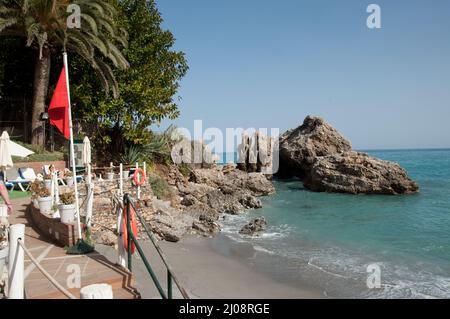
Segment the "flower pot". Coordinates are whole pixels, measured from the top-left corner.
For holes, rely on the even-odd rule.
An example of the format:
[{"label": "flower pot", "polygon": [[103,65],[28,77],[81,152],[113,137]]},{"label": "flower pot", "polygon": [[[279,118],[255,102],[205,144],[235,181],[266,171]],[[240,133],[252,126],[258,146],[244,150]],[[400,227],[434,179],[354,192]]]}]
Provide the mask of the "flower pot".
[{"label": "flower pot", "polygon": [[130,175],[130,171],[123,171],[122,173],[123,175],[121,176],[125,179],[128,179]]},{"label": "flower pot", "polygon": [[66,177],[66,182],[67,186],[72,187],[74,184],[74,179],[71,175],[70,177]]},{"label": "flower pot", "polygon": [[44,184],[47,189],[51,192],[52,185],[52,181],[51,179],[47,180],[48,179],[44,180]]},{"label": "flower pot", "polygon": [[59,205],[58,207],[61,220],[62,223],[69,224],[73,223],[75,220],[76,208],[74,204],[70,205]]},{"label": "flower pot", "polygon": [[39,197],[38,200],[38,205],[41,213],[49,213],[52,211],[53,201],[53,197]]},{"label": "flower pot", "polygon": [[110,172],[105,174],[107,175],[106,176],[107,180],[112,181],[114,178],[114,173]]}]

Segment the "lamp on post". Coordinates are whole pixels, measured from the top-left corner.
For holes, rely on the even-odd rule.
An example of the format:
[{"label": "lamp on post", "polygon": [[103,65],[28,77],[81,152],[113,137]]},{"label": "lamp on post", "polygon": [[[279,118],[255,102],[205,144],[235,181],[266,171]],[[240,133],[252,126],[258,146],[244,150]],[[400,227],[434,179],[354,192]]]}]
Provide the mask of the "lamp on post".
[{"label": "lamp on post", "polygon": [[43,123],[43,145],[45,151],[46,137],[46,120],[47,122],[49,120],[49,116],[47,112],[42,112],[40,115],[40,121],[44,122]]}]

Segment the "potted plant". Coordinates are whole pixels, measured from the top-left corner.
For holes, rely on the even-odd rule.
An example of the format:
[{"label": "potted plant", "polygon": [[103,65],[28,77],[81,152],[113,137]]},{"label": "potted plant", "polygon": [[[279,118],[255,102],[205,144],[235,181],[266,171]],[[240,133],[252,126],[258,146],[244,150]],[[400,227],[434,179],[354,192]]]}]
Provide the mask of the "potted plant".
[{"label": "potted plant", "polygon": [[64,175],[66,179],[66,182],[67,186],[72,187],[74,185],[74,181],[73,172],[67,169],[64,171]]},{"label": "potted plant", "polygon": [[107,180],[112,181],[114,178],[114,171],[112,167],[111,167],[110,171],[106,173],[106,176]]},{"label": "potted plant", "polygon": [[45,174],[44,177],[44,184],[46,188],[50,191],[51,191],[52,183],[52,175],[50,174]]},{"label": "potted plant", "polygon": [[[121,157],[121,162],[125,165],[123,166],[128,167],[133,164],[139,161],[143,156],[143,148],[137,145],[130,145],[125,147],[124,152]],[[130,175],[130,170],[126,168],[123,172],[123,176],[121,176],[125,179],[128,179]]]},{"label": "potted plant", "polygon": [[61,220],[62,223],[69,224],[73,223],[75,220],[76,209],[75,202],[75,196],[73,191],[70,190],[66,192],[61,194],[60,195],[60,199],[59,212]]},{"label": "potted plant", "polygon": [[51,195],[50,190],[46,187],[40,187],[37,191],[36,196],[37,194],[37,199],[39,208],[41,213],[50,213],[52,210],[53,202],[53,198]]}]

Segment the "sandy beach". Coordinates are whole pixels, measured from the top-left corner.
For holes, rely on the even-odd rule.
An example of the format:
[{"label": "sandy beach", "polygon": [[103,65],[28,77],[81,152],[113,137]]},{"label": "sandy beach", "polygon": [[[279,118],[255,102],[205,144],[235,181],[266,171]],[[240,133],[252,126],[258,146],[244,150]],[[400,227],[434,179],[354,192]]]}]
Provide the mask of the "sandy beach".
[{"label": "sandy beach", "polygon": [[[286,284],[273,279],[265,274],[257,271],[240,259],[239,254],[246,254],[250,252],[241,250],[237,252],[217,252],[225,238],[221,236],[214,238],[203,238],[188,236],[178,243],[161,242],[160,244],[179,279],[192,298],[215,299],[235,298],[240,299],[280,299],[284,298],[295,299],[312,299],[325,298],[320,291],[307,287]],[[144,298],[158,298],[156,290],[142,262],[135,254],[134,269],[136,280],[136,285]],[[166,275],[161,263],[150,243],[147,242],[143,244],[146,255],[150,257],[152,265],[165,290],[166,287]],[[98,246],[99,251],[112,260],[115,258],[115,250],[110,247]],[[175,288],[174,295],[180,297]],[[255,250],[253,253],[258,254]]]}]

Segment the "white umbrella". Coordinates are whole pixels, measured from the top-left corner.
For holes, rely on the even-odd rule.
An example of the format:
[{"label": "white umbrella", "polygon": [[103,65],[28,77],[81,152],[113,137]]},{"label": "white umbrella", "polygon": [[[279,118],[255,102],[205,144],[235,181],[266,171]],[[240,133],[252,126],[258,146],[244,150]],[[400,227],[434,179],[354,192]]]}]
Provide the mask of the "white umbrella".
[{"label": "white umbrella", "polygon": [[33,154],[34,154],[34,152],[12,141],[9,141],[10,151],[12,156],[15,156],[23,158],[27,157]]},{"label": "white umbrella", "polygon": [[13,164],[11,151],[10,146],[10,141],[8,133],[5,131],[1,134],[0,141],[0,169],[3,170],[13,167]]},{"label": "white umbrella", "polygon": [[94,187],[92,183],[91,176],[91,144],[89,138],[86,136],[83,141],[83,163],[84,165],[87,169],[87,192],[88,200],[87,198],[86,217],[86,222],[89,228],[91,225],[92,214],[93,208],[93,191]]},{"label": "white umbrella", "polygon": [[90,141],[88,137],[85,137],[83,141],[83,163],[86,167],[87,166],[90,164],[91,164],[91,145]]}]

